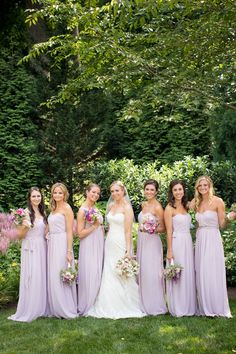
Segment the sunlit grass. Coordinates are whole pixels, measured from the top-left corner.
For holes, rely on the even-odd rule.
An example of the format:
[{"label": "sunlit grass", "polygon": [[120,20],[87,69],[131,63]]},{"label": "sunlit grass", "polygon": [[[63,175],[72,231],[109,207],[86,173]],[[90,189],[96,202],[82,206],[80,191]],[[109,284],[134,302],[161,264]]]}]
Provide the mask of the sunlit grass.
[{"label": "sunlit grass", "polygon": [[7,320],[7,316],[15,312],[15,308],[1,310],[0,315],[0,353],[12,354],[17,353],[83,353],[128,353],[136,354],[155,353],[185,354],[198,353],[224,354],[236,352],[236,300],[231,300],[230,304],[234,319],[216,318],[200,318],[196,317],[184,318],[173,318],[169,315],[142,318],[142,319],[111,320],[87,318],[80,318],[73,320],[45,319],[39,319],[31,323],[19,323]]}]

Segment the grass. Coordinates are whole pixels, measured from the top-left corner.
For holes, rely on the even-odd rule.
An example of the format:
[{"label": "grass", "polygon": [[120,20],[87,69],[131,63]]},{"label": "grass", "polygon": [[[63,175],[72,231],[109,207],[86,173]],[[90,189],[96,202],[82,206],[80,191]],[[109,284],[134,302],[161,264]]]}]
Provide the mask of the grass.
[{"label": "grass", "polygon": [[231,300],[230,303],[232,313],[234,318],[230,319],[220,318],[200,318],[196,317],[186,318],[174,318],[169,315],[142,318],[142,319],[111,320],[87,318],[80,318],[73,320],[62,320],[53,318],[49,319],[38,319],[30,323],[24,323],[14,322],[7,319],[8,316],[15,312],[15,308],[9,308],[0,311],[0,353],[12,354],[35,353],[45,353],[70,354],[77,353],[86,354],[107,353],[111,354],[116,353],[130,353],[135,354],[156,353],[160,354],[164,353],[173,354],[210,353],[214,354],[221,353],[236,353],[236,300]]}]

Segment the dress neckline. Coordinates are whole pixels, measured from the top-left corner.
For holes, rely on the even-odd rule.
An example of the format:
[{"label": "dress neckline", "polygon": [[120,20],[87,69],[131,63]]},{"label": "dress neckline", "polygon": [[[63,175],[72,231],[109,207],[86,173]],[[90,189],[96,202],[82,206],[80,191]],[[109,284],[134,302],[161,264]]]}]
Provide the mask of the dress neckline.
[{"label": "dress neckline", "polygon": [[52,213],[51,211],[51,215],[55,215],[58,214],[64,216],[65,216],[65,215],[59,212]]},{"label": "dress neckline", "polygon": [[217,212],[213,210],[206,210],[202,212],[198,212],[195,214],[203,214],[207,212],[212,212],[217,214]]},{"label": "dress neckline", "polygon": [[186,213],[182,214],[184,213],[180,213],[176,214],[172,216],[173,218],[180,215],[183,216],[189,215],[190,217],[190,214]]}]

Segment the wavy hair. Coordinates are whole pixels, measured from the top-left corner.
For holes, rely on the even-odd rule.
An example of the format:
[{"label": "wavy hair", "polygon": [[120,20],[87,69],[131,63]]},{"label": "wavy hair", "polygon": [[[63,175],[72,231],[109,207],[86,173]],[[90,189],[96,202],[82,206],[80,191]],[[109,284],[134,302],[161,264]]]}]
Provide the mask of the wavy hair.
[{"label": "wavy hair", "polygon": [[27,206],[30,213],[29,212],[31,224],[33,225],[35,220],[35,212],[32,206],[30,198],[33,191],[36,191],[40,193],[41,197],[41,201],[38,206],[38,209],[43,218],[45,224],[47,224],[47,217],[45,212],[45,208],[44,199],[43,195],[41,191],[38,187],[34,186],[30,188],[27,194]]},{"label": "wavy hair", "polygon": [[202,201],[202,195],[198,192],[198,188],[199,184],[202,180],[206,180],[209,186],[209,205],[211,202],[212,198],[214,195],[214,191],[212,179],[208,176],[203,175],[203,176],[198,177],[198,178],[195,184],[195,193],[194,197],[195,201],[195,209],[197,210],[199,208],[200,204]]},{"label": "wavy hair", "polygon": [[50,206],[50,207],[53,212],[56,208],[56,203],[54,199],[53,200],[53,195],[55,188],[59,187],[63,192],[64,196],[64,200],[65,202],[67,201],[69,197],[69,193],[67,187],[65,186],[66,185],[60,182],[58,182],[52,185],[54,186],[51,187],[51,191]]},{"label": "wavy hair", "polygon": [[180,184],[183,188],[184,194],[181,201],[182,204],[185,209],[188,210],[188,201],[186,189],[185,183],[182,180],[176,179],[170,182],[168,193],[168,203],[174,208],[176,208],[175,203],[175,199],[173,195],[173,188],[178,184]]}]

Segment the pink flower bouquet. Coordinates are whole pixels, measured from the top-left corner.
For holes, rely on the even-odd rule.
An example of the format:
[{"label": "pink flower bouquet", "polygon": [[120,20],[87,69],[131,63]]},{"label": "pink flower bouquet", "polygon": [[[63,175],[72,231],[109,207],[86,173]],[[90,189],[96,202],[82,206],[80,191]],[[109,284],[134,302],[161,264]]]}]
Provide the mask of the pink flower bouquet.
[{"label": "pink flower bouquet", "polygon": [[138,274],[139,272],[139,265],[137,261],[133,258],[125,257],[123,257],[117,261],[116,268],[115,268],[118,275],[122,276],[120,277],[128,278],[132,277]]},{"label": "pink flower bouquet", "polygon": [[167,281],[168,280],[172,280],[176,281],[180,278],[183,268],[182,266],[178,264],[174,264],[173,259],[170,264],[163,270],[163,274]]},{"label": "pink flower bouquet", "polygon": [[159,225],[159,223],[157,223],[156,219],[150,215],[148,215],[143,218],[143,219],[140,226],[140,229],[142,232],[146,232],[150,234],[155,234],[157,233],[157,229]]},{"label": "pink flower bouquet", "polygon": [[77,278],[77,270],[73,269],[69,263],[68,266],[66,269],[61,270],[60,275],[63,282],[71,286]]},{"label": "pink flower bouquet", "polygon": [[19,209],[11,209],[11,213],[13,217],[14,223],[17,225],[22,225],[23,222],[26,217],[29,217],[29,215],[28,211],[22,208],[17,208]]},{"label": "pink flower bouquet", "polygon": [[101,218],[102,219],[101,215],[98,210],[93,208],[90,208],[85,210],[85,218],[86,222],[90,223],[91,224],[95,223],[97,220],[101,221],[102,224],[102,222]]}]

